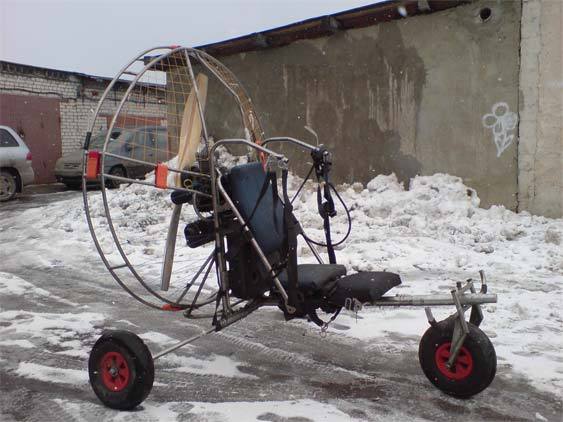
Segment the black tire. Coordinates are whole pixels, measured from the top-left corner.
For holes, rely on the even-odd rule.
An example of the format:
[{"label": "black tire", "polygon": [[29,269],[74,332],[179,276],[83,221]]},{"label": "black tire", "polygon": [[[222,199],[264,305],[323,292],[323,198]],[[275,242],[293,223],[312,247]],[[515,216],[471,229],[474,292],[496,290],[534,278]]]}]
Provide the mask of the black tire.
[{"label": "black tire", "polygon": [[[109,174],[115,176],[123,177],[127,177],[127,173],[124,167],[120,165],[116,165],[110,169]],[[106,180],[105,184],[108,189],[117,189],[122,182],[112,179],[106,179]]]},{"label": "black tire", "polygon": [[82,182],[64,182],[65,186],[70,190],[78,190],[82,189]]},{"label": "black tire", "polygon": [[469,331],[452,371],[444,365],[449,357],[449,346],[451,342],[454,328],[454,319],[449,318],[428,329],[421,339],[419,347],[419,359],[422,370],[428,379],[439,389],[449,395],[459,398],[468,398],[482,391],[490,385],[496,375],[497,360],[494,348],[486,334],[473,324],[468,323]]},{"label": "black tire", "polygon": [[108,407],[120,410],[131,410],[144,401],[151,391],[154,379],[154,363],[148,348],[138,336],[128,331],[117,330],[105,332],[98,340],[91,351],[88,365],[90,382],[95,393],[102,403]]},{"label": "black tire", "polygon": [[0,202],[8,201],[14,198],[18,190],[17,177],[13,174],[4,170],[0,170]]}]

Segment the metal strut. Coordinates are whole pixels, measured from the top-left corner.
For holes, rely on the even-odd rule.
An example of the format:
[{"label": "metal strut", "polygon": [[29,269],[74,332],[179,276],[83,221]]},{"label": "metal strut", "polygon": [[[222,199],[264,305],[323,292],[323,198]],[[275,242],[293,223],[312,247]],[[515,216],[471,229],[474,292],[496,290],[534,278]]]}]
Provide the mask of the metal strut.
[{"label": "metal strut", "polygon": [[[487,290],[487,285],[484,270],[479,271],[481,282],[481,291],[477,293],[473,282],[470,278],[463,287],[460,282],[456,283],[456,288],[451,291],[451,299],[456,308],[456,312],[449,317],[454,319],[454,327],[450,349],[450,355],[446,365],[450,370],[453,368],[462,346],[469,332],[469,327],[465,317],[465,312],[471,307],[470,321],[474,326],[479,326],[483,319],[483,314],[481,308],[481,304],[486,303],[492,303],[496,302],[496,295],[486,294]],[[426,316],[430,325],[434,327],[437,323],[433,315],[430,307],[425,307]],[[444,304],[445,300],[441,299],[439,304]],[[471,294],[465,294],[468,290]]]}]

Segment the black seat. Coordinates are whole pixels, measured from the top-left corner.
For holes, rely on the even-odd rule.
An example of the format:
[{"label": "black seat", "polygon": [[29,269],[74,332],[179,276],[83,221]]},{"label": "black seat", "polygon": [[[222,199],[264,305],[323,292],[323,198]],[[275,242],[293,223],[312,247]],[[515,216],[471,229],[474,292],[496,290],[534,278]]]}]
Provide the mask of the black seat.
[{"label": "black seat", "polygon": [[[302,264],[297,266],[298,278],[298,286],[300,290],[317,291],[322,290],[329,282],[333,281],[342,276],[346,275],[346,266],[335,264]],[[285,289],[289,288],[289,284],[286,271],[284,270],[278,277]]]},{"label": "black seat", "polygon": [[[279,197],[275,197],[271,184],[269,184],[265,193],[260,200],[260,195],[266,176],[260,162],[254,162],[236,166],[231,169],[227,179],[231,198],[250,229],[262,251],[267,255],[281,250],[285,237],[283,219],[283,205]],[[248,220],[253,212],[252,219]]]},{"label": "black seat", "polygon": [[[283,204],[273,189],[270,183],[261,199],[260,195],[264,186],[266,175],[260,162],[254,162],[233,167],[226,179],[230,195],[242,217],[246,220],[247,224],[261,249],[267,257],[279,257],[279,253],[282,249],[285,237],[284,228],[284,211]],[[315,291],[321,290],[328,283],[346,274],[346,269],[343,265],[321,264],[304,264],[298,266],[298,288]],[[287,274],[285,270],[278,276],[284,288],[289,288]],[[271,262],[275,266],[279,262]]]}]

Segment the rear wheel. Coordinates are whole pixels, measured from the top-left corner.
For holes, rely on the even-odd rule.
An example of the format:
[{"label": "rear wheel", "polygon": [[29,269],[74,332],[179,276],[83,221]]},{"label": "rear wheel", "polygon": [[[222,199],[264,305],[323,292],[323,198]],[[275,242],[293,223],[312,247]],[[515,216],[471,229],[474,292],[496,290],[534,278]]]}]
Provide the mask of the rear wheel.
[{"label": "rear wheel", "polygon": [[7,201],[15,197],[17,191],[17,187],[16,176],[9,172],[1,169],[0,174],[0,202]]},{"label": "rear wheel", "polygon": [[[110,175],[115,176],[126,178],[127,174],[125,168],[120,165],[119,165],[112,167],[109,172]],[[110,189],[115,189],[119,187],[119,185],[124,182],[122,182],[118,180],[112,179],[107,179],[105,183],[106,183],[106,187]]]},{"label": "rear wheel", "polygon": [[486,334],[477,327],[468,322],[469,332],[451,369],[446,364],[450,356],[450,349],[454,326],[454,319],[448,319],[438,323],[427,330],[420,341],[419,350],[419,359],[422,370],[430,381],[438,388],[447,394],[460,398],[467,398],[479,393],[489,386],[495,376],[497,363],[496,354],[493,346]]},{"label": "rear wheel", "polygon": [[154,365],[152,357],[147,347],[141,339],[132,332],[121,331],[107,331],[96,342],[91,352],[89,360],[89,376],[91,385],[95,393],[104,405],[114,409],[125,410],[133,409],[143,401],[151,391],[154,379]]}]

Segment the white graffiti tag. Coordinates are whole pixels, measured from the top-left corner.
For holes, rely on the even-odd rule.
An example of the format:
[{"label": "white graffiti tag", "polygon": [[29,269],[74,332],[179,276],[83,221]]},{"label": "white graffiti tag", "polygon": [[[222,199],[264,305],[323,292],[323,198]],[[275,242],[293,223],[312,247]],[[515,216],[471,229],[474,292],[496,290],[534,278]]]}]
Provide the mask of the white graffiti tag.
[{"label": "white graffiti tag", "polygon": [[509,132],[515,129],[518,122],[518,117],[516,113],[510,111],[507,103],[503,102],[499,102],[493,106],[492,113],[485,114],[482,119],[483,125],[485,128],[492,129],[494,142],[497,149],[497,157],[500,157],[503,151],[511,145],[514,140],[514,134],[509,134]]}]

